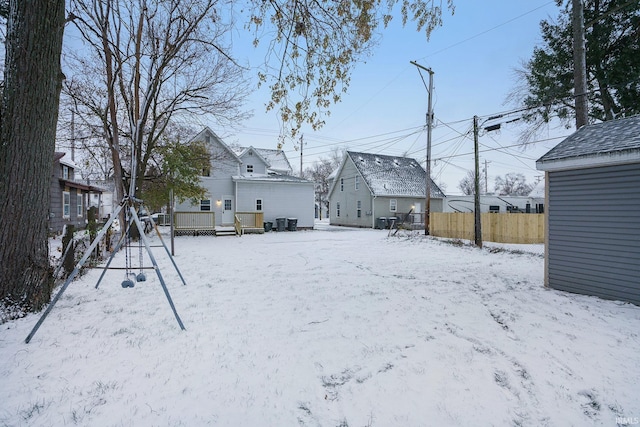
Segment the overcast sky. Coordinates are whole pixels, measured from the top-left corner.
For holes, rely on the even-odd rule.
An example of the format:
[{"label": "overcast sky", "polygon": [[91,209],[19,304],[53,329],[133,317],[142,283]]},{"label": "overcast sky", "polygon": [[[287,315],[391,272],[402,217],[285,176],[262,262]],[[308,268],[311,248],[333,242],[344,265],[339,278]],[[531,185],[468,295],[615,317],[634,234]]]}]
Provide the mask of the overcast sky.
[{"label": "overcast sky", "polygon": [[[412,27],[402,28],[399,18],[383,33],[381,42],[367,63],[358,64],[347,93],[340,104],[333,106],[324,128],[319,131],[304,129],[304,168],[320,156],[328,156],[335,146],[351,150],[392,155],[407,154],[424,163],[426,156],[426,133],[423,129],[426,119],[428,94],[426,84],[429,75],[423,73],[425,84],[412,60],[434,71],[434,112],[436,120],[432,141],[433,178],[446,185],[446,193],[458,193],[457,184],[473,166],[472,118],[475,114],[484,118],[516,107],[505,103],[506,96],[516,83],[513,70],[532,55],[533,47],[541,43],[539,24],[542,19],[557,17],[558,9],[554,1],[472,0],[456,0],[455,15],[445,14],[443,26],[434,31],[429,41]],[[498,151],[494,149],[515,145],[521,128],[514,124],[480,137],[481,152],[481,163],[488,162],[489,190],[493,190],[494,177],[510,172],[524,173],[530,183],[543,174],[535,170],[535,160],[562,140],[556,139],[533,144],[525,151],[517,147]],[[265,89],[253,93],[249,107],[254,110],[254,117],[243,124],[240,131],[230,134],[223,132],[226,141],[266,148],[275,148],[281,127],[274,113],[264,113],[264,104],[269,95]],[[301,152],[294,150],[294,142],[287,142],[284,148],[294,168],[298,171]],[[566,135],[574,131],[555,128],[538,139],[545,139]]]},{"label": "overcast sky", "polygon": [[[472,125],[473,115],[479,115],[481,122],[489,116],[516,108],[513,104],[505,104],[506,95],[517,84],[513,71],[523,61],[529,59],[535,46],[541,43],[539,24],[542,19],[555,18],[559,12],[554,0],[455,0],[455,15],[445,11],[443,26],[435,30],[429,40],[410,23],[406,28],[402,27],[400,17],[396,17],[384,32],[380,43],[366,63],[357,64],[348,90],[340,104],[332,106],[324,127],[319,132],[304,127],[304,168],[320,157],[328,157],[335,148],[372,153],[413,157],[424,164],[426,155],[427,72],[422,76],[410,60],[434,71],[434,103],[435,124],[432,140],[432,176],[437,183],[445,185],[445,194],[459,194],[458,183],[474,167]],[[530,184],[543,174],[535,169],[535,160],[561,141],[561,137],[572,133],[574,129],[553,128],[525,150],[515,146],[522,128],[512,123],[499,131],[480,135],[481,164],[488,166],[489,191],[493,190],[494,178],[510,172],[523,173]],[[225,142],[261,148],[276,148],[282,126],[274,112],[265,113],[265,104],[271,97],[266,87],[253,92],[246,107],[254,113],[252,118],[230,129],[221,129],[214,123],[203,122],[223,138]],[[254,79],[264,60],[265,42],[258,50],[251,46],[252,35],[243,30],[243,22],[236,22],[236,29],[232,35],[233,53],[237,61],[248,66]],[[289,140],[283,147],[297,174],[300,164],[300,151],[296,150],[294,141]],[[81,43],[71,26],[65,33],[65,45],[78,49]]]}]

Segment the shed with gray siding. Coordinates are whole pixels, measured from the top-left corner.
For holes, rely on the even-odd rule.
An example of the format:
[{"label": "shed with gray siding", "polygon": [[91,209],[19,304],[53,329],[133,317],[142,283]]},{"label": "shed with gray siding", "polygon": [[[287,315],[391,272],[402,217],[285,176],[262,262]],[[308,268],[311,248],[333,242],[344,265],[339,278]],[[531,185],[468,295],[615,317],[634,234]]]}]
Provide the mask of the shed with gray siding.
[{"label": "shed with gray siding", "polygon": [[640,304],[640,116],[585,126],[567,138],[537,161],[537,169],[545,171],[546,179],[546,192],[547,232],[545,256],[545,285],[555,289]]}]

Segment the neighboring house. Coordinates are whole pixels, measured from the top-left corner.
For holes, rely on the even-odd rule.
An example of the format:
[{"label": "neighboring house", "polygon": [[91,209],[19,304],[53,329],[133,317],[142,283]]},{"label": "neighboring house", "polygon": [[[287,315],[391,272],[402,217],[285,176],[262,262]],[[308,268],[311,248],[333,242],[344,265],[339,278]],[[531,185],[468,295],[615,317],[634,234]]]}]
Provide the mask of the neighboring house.
[{"label": "neighboring house", "polygon": [[99,187],[103,190],[101,195],[91,194],[90,206],[96,206],[99,210],[100,219],[106,219],[113,213],[120,203],[121,201],[116,198],[115,183],[115,179],[109,179],[107,180],[95,180],[91,182],[91,184]]},{"label": "neighboring house", "polygon": [[[499,196],[488,194],[480,196],[480,209],[481,213],[508,213],[512,212],[527,213],[542,213],[544,208],[543,204],[544,198],[540,199],[530,196]],[[460,196],[447,196],[444,200],[442,212],[474,212],[475,197],[472,195],[462,195]]]},{"label": "neighboring house", "polygon": [[[378,219],[392,217],[403,218],[411,212],[411,221],[417,224],[423,223],[426,189],[426,172],[418,162],[412,158],[398,157],[347,151],[337,171],[328,195],[330,207],[330,224],[338,225],[375,228],[380,223]],[[444,194],[435,183],[431,180],[431,212],[442,212]]]},{"label": "neighboring house", "polygon": [[234,218],[237,212],[262,213],[265,221],[276,223],[277,218],[297,218],[297,228],[312,228],[314,224],[314,183],[291,175],[292,169],[283,151],[277,150],[261,149],[252,147],[240,148],[237,153],[227,145],[210,129],[206,128],[193,139],[205,142],[209,148],[212,157],[211,168],[203,171],[202,184],[207,190],[208,197],[195,206],[188,201],[178,205],[176,210],[185,212],[204,211],[215,211],[215,226],[225,226],[234,224]]},{"label": "neighboring house", "polygon": [[102,189],[82,182],[76,178],[77,170],[77,166],[73,161],[64,157],[66,153],[58,152],[54,152],[53,169],[50,185],[49,228],[52,233],[61,233],[65,225],[73,225],[77,228],[81,229],[85,227],[87,222],[87,209],[90,204],[91,197],[94,195],[100,196]]},{"label": "neighboring house", "polygon": [[536,161],[537,169],[545,171],[546,181],[546,196],[547,230],[545,254],[545,285],[555,289],[640,304],[640,116],[584,126]]}]

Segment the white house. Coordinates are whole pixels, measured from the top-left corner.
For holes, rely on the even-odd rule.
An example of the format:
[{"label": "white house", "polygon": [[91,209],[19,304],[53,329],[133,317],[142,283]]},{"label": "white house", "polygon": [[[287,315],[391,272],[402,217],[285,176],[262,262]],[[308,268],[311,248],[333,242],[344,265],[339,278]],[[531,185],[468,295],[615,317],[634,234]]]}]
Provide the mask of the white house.
[{"label": "white house", "polygon": [[211,154],[211,168],[203,171],[202,184],[207,190],[207,198],[194,205],[187,201],[176,206],[176,211],[188,212],[201,211],[215,212],[215,226],[233,225],[236,214],[240,212],[254,213],[261,212],[265,222],[275,223],[278,218],[293,219],[297,220],[297,228],[312,228],[314,224],[314,183],[291,175],[292,169],[283,151],[246,147],[237,152],[224,143],[212,130],[206,128],[192,139],[205,142]]}]

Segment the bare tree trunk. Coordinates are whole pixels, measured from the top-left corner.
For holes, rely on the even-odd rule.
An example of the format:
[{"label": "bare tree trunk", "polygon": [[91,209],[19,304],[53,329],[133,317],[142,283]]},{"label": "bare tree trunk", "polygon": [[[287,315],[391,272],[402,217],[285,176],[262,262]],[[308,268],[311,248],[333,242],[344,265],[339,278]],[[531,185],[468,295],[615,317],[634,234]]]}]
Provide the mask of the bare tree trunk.
[{"label": "bare tree trunk", "polygon": [[5,72],[0,127],[0,303],[17,306],[27,310],[38,310],[49,301],[53,284],[53,279],[48,254],[48,217],[56,127],[62,78],[60,63],[65,14],[65,0],[10,0],[6,44]]},{"label": "bare tree trunk", "polygon": [[588,123],[588,105],[587,88],[586,65],[586,54],[584,28],[583,5],[581,0],[573,0],[572,20],[573,28],[574,71],[574,90],[575,102],[576,124],[576,130]]}]

